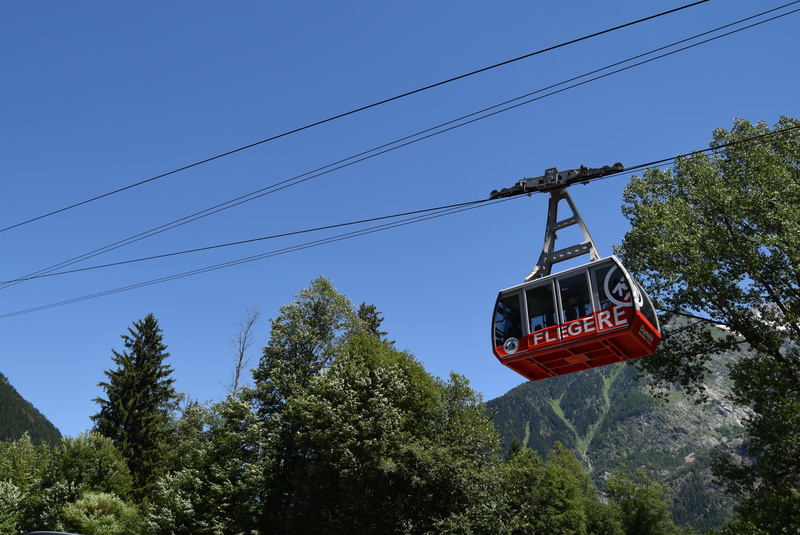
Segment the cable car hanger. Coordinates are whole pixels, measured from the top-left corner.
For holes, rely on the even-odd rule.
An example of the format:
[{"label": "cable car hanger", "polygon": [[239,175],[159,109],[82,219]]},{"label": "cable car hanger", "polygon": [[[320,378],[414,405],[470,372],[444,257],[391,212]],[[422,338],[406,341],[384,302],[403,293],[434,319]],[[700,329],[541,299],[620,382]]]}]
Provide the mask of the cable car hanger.
[{"label": "cable car hanger", "polygon": [[[587,228],[567,190],[568,186],[623,171],[621,162],[600,168],[580,168],[559,172],[557,168],[546,169],[544,176],[522,179],[510,188],[490,192],[490,199],[542,192],[550,192],[544,244],[538,262],[522,284],[500,291],[495,306],[493,324],[493,352],[502,364],[531,380],[538,380],[637,358],[652,354],[660,342],[661,334],[654,307],[641,286],[634,280],[616,257],[602,258]],[[556,250],[557,231],[578,224],[583,236],[582,242]],[[590,263],[553,274],[553,265],[586,254],[590,255]],[[558,204],[565,199],[572,211],[571,216],[558,220]]]},{"label": "cable car hanger", "polygon": [[[552,265],[585,254],[590,254],[591,261],[598,261],[601,257],[597,248],[566,187],[576,183],[586,184],[591,180],[623,171],[625,166],[618,162],[611,166],[604,166],[600,168],[588,168],[582,165],[580,168],[559,172],[557,168],[548,168],[543,176],[523,179],[510,188],[492,191],[489,199],[494,199],[538,192],[550,192],[548,210],[548,215],[543,248],[542,252],[537,263],[529,275],[524,278],[526,282],[551,274]],[[577,224],[584,237],[584,242],[554,251],[558,231]],[[574,215],[561,221],[557,221],[558,205],[562,199],[568,203]]]}]

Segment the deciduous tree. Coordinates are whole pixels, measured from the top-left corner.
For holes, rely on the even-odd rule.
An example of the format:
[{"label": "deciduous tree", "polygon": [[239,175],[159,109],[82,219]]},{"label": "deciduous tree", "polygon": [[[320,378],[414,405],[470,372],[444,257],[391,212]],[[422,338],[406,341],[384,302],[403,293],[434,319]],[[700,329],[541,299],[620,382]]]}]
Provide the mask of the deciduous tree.
[{"label": "deciduous tree", "polygon": [[337,292],[330,280],[320,276],[312,282],[310,287],[301,291],[292,302],[281,307],[279,316],[271,320],[270,338],[257,367],[253,371],[255,387],[250,396],[261,417],[268,418],[281,412],[288,398],[306,387],[314,376],[329,366],[333,359],[338,345],[352,333],[363,329],[363,324],[358,319],[349,299]]},{"label": "deciduous tree", "polygon": [[0,441],[0,533],[17,533],[31,524],[27,521],[30,517],[29,511],[32,498],[40,487],[43,470],[49,455],[48,447],[44,445],[35,446],[27,432],[19,439],[7,442]]},{"label": "deciduous tree", "polygon": [[275,495],[267,503],[265,525],[281,533],[430,533],[437,521],[464,510],[477,499],[481,472],[492,462],[498,439],[479,398],[459,376],[453,376],[447,383],[431,377],[411,355],[397,350],[369,333],[353,336],[341,347],[327,372],[314,377],[303,390],[291,397],[282,418],[283,429],[281,449],[285,454],[280,465],[273,467]]},{"label": "deciduous tree", "polygon": [[[732,490],[746,499],[739,511],[745,516],[763,512],[752,519],[758,527],[772,533],[800,528],[800,413],[800,225],[800,120],[782,117],[772,130],[767,124],[737,120],[732,130],[716,129],[711,146],[716,149],[709,155],[697,153],[679,158],[672,169],[646,171],[643,177],[634,177],[624,193],[624,212],[633,226],[624,238],[621,253],[625,265],[639,278],[662,311],[662,325],[667,325],[665,342],[656,355],[640,360],[640,367],[665,384],[677,382],[689,389],[700,390],[711,357],[745,344],[751,348],[730,370],[735,383],[733,400],[753,409],[747,427],[752,438],[748,447],[751,462],[720,461],[716,469]],[[708,321],[671,321],[675,313],[701,316],[725,326],[725,332],[708,328]]]},{"label": "deciduous tree", "polygon": [[227,389],[229,394],[236,397],[240,392],[242,385],[241,381],[244,371],[248,368],[250,361],[249,350],[255,342],[255,326],[259,320],[261,312],[257,307],[247,308],[245,317],[238,322],[238,330],[231,342],[232,347],[234,350],[234,368],[230,383]]},{"label": "deciduous tree", "polygon": [[436,522],[470,506],[481,490],[482,467],[493,462],[498,439],[479,397],[461,376],[454,375],[446,382],[430,376],[412,356],[393,347],[380,329],[382,319],[374,306],[362,304],[358,310],[325,279],[319,277],[273,320],[270,341],[255,372],[252,399],[264,431],[265,490],[260,502],[265,506],[261,533],[375,533],[424,532],[432,530]]},{"label": "deciduous tree", "polygon": [[624,474],[614,474],[607,483],[606,490],[612,502],[618,510],[626,535],[677,535],[680,531],[671,520],[668,490],[666,486],[654,482],[646,471],[638,470],[634,477]]},{"label": "deciduous tree", "polygon": [[94,535],[124,535],[137,532],[140,521],[138,510],[114,494],[95,492],[87,492],[77,500],[66,505],[61,512],[63,528],[78,533],[90,533]]},{"label": "deciduous tree", "polygon": [[266,493],[263,482],[262,458],[264,451],[260,443],[262,435],[260,423],[246,402],[232,395],[225,400],[209,407],[196,404],[190,406],[177,424],[178,443],[175,469],[159,480],[151,494],[145,524],[148,533],[179,535],[214,535],[218,534],[241,535],[257,533],[256,528],[263,497]]},{"label": "deciduous tree", "polygon": [[114,496],[115,502],[124,503],[131,499],[132,487],[132,480],[125,460],[109,439],[96,433],[87,433],[75,438],[67,437],[57,446],[40,458],[39,476],[27,491],[22,509],[24,520],[23,527],[28,530],[47,528],[52,529],[64,529],[65,518],[63,514],[66,507],[80,500],[87,493],[98,493]]}]

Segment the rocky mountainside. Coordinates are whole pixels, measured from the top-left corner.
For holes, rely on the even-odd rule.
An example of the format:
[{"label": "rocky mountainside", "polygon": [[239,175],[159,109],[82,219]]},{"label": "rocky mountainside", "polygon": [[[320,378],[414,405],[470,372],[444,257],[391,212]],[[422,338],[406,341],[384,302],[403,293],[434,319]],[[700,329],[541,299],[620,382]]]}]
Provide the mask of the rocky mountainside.
[{"label": "rocky mountainside", "polygon": [[744,438],[742,424],[746,412],[725,400],[731,386],[727,376],[726,359],[718,359],[712,376],[707,379],[708,401],[701,404],[680,392],[670,392],[667,396],[655,397],[647,388],[645,381],[637,381],[635,368],[627,364],[619,364],[541,381],[525,383],[486,404],[493,413],[496,426],[508,448],[514,440],[546,457],[556,440],[573,450],[586,467],[598,488],[602,489],[605,481],[612,472],[645,468],[650,470],[654,479],[668,485],[672,491],[673,517],[677,524],[687,524],[699,530],[717,527],[731,514],[732,501],[714,483],[708,464],[712,456],[721,453],[741,455]]},{"label": "rocky mountainside", "polygon": [[61,433],[54,425],[16,391],[4,375],[0,373],[0,441],[11,441],[19,439],[26,431],[35,443],[57,444],[61,439]]}]

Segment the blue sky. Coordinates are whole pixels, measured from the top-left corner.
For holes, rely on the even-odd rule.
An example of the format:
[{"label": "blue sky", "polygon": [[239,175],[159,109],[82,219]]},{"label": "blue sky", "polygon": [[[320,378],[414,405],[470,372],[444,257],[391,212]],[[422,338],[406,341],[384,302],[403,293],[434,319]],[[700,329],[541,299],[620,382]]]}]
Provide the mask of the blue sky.
[{"label": "blue sky", "polygon": [[[335,2],[13,2],[0,6],[0,178],[0,229],[243,146],[437,82],[689,3],[672,1],[562,2],[371,2]],[[201,401],[221,398],[233,367],[232,338],[247,306],[262,308],[255,347],[267,344],[270,318],[320,274],[356,303],[370,302],[383,312],[389,337],[416,355],[430,373],[445,377],[452,371],[465,375],[486,400],[499,396],[524,380],[495,361],[489,343],[491,311],[498,290],[520,283],[539,257],[548,199],[537,195],[129,291],[18,315],[10,314],[341,234],[336,230],[26,281],[0,290],[0,372],[66,435],[89,430],[104,371],[112,367],[111,348],[122,350],[121,333],[152,311],[163,329],[178,389]],[[71,266],[80,268],[486,198],[490,192],[553,167],[601,166],[619,161],[629,167],[707,147],[714,128],[731,128],[734,117],[774,124],[780,115],[798,117],[799,13],[562,92],[304,182]],[[513,63],[308,129],[0,233],[0,281],[12,280],[205,209],[471,113],[738,20],[786,3],[712,0],[695,7]],[[604,256],[629,228],[619,209],[628,174],[571,189],[572,195]]]}]

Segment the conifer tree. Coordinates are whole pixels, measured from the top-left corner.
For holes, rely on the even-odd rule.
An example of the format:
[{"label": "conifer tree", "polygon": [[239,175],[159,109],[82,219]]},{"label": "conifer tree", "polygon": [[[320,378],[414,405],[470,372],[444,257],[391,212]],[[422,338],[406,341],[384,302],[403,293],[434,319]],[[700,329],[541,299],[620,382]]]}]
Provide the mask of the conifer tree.
[{"label": "conifer tree", "polygon": [[162,340],[162,332],[154,315],[149,313],[143,320],[134,323],[122,337],[125,349],[122,354],[112,349],[112,360],[118,367],[105,373],[108,379],[98,385],[104,388],[107,398],[94,399],[100,406],[99,412],[92,417],[96,431],[112,440],[125,458],[134,481],[134,493],[139,500],[146,496],[149,490],[167,464],[168,439],[170,432],[170,412],[178,400],[173,385],[172,368],[163,362],[169,355]]},{"label": "conifer tree", "polygon": [[387,332],[380,330],[384,319],[380,311],[378,311],[375,305],[369,304],[363,301],[357,310],[357,316],[369,333],[371,333],[383,341],[393,344],[395,341],[388,341],[386,337]]}]

